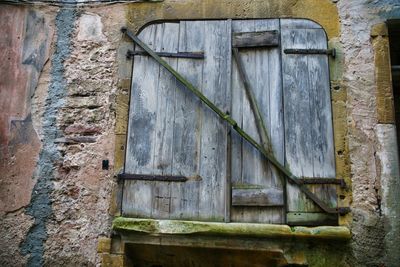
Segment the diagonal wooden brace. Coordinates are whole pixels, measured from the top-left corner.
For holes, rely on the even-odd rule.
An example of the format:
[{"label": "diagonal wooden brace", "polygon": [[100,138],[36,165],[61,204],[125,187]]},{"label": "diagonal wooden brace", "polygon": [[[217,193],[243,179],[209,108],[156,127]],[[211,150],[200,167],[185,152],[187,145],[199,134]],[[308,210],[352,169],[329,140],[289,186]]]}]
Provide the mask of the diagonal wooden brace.
[{"label": "diagonal wooden brace", "polygon": [[302,192],[325,212],[335,214],[344,214],[348,213],[348,209],[338,208],[330,208],[304,185],[300,181],[300,180],[278,161],[259,144],[239,126],[235,120],[221,110],[186,79],[180,74],[164,60],[160,57],[150,48],[135,35],[126,28],[121,28],[121,31],[124,33],[151,56],[155,60],[166,69],[179,81],[211,109],[222,119],[232,126],[237,133],[254,147],[267,159],[288,178],[289,182],[298,186]]}]

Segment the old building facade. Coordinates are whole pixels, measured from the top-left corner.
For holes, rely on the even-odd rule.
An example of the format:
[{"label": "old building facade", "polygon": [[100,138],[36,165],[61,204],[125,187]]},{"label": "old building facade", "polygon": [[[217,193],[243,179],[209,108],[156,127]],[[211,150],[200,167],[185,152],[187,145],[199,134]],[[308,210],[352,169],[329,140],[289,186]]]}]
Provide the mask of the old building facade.
[{"label": "old building facade", "polygon": [[[8,1],[0,4],[1,41],[0,112],[0,201],[0,262],[2,266],[231,266],[396,266],[400,260],[400,184],[397,136],[399,72],[400,4],[395,0],[376,1],[358,0],[239,0],[235,1],[181,0],[148,1],[82,1],[78,4],[71,1]],[[235,102],[235,93],[245,89],[234,54],[238,46],[248,78],[259,100],[263,95],[264,82],[258,88],[252,81],[267,81],[269,88],[281,88],[259,107],[271,106],[266,124],[272,141],[272,151],[285,168],[299,177],[337,179],[332,184],[312,191],[336,210],[311,207],[306,196],[303,205],[299,205],[300,193],[287,184],[279,182],[276,165],[267,165],[267,173],[277,181],[269,187],[254,187],[262,184],[263,165],[260,160],[243,159],[246,152],[236,152],[231,117],[247,132],[245,112],[253,113],[250,102]],[[224,112],[222,121],[193,94],[152,57],[141,55],[127,57],[128,51],[143,50],[128,34],[136,36],[157,53],[176,53],[171,57],[160,57]],[[304,76],[315,88],[314,105],[301,105],[293,92],[288,92],[290,77],[296,77],[293,87],[301,86]],[[235,33],[263,32],[265,52],[242,49]],[[322,145],[313,150],[299,146],[290,146],[290,129],[298,129],[295,144],[307,142],[301,139],[310,128],[310,144],[320,137]],[[320,149],[314,156],[327,165],[315,165],[313,174],[307,175],[308,152]],[[306,61],[307,72],[291,74],[289,69],[299,63],[292,58]],[[150,157],[155,169],[145,167],[146,144],[152,144]],[[200,132],[199,143],[182,145],[181,140]],[[309,126],[289,114],[304,114],[307,107]],[[276,196],[272,199],[258,198],[251,203],[241,195]],[[169,152],[174,163],[169,165],[160,160],[165,155],[156,151]],[[151,176],[142,181],[128,180],[131,173]],[[304,54],[289,56],[285,49],[305,49]],[[199,117],[186,117],[194,106]],[[177,58],[177,53],[189,53],[181,57],[205,57],[199,59]],[[198,172],[186,171],[192,163],[197,165]],[[296,34],[307,36],[295,46]],[[292,154],[302,150],[303,155],[290,161]],[[170,100],[167,88],[173,88],[174,95]],[[160,136],[166,136],[171,135],[171,145]],[[208,184],[207,176],[218,177]],[[310,66],[319,74],[312,77]],[[243,180],[234,180],[239,171]],[[241,97],[250,101],[243,90]],[[326,95],[319,94],[326,86]],[[297,103],[296,109],[287,109]]]}]

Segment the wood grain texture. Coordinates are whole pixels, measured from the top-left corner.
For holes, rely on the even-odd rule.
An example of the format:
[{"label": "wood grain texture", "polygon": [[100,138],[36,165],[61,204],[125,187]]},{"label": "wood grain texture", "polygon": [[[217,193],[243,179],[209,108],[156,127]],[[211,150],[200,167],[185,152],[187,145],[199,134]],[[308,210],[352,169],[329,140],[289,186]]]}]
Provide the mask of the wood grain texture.
[{"label": "wood grain texture", "polygon": [[[164,68],[160,67],[156,100],[157,106],[157,117],[155,127],[153,161],[153,165],[152,172],[156,174],[165,175],[172,175],[173,131],[172,125],[174,118],[174,112],[175,88],[177,83],[176,79]],[[154,182],[152,186],[152,218],[169,218],[172,204],[171,192],[177,183]],[[161,35],[159,51],[177,53],[179,44],[179,24],[173,23],[167,23],[165,24],[157,24],[159,30]],[[167,58],[166,61],[175,68],[177,67],[177,59],[173,59]]]},{"label": "wood grain texture", "polygon": [[232,188],[232,206],[253,206],[257,207],[266,206],[282,206],[284,203],[283,198],[283,194],[282,190],[274,189],[276,188],[262,189],[240,189]]},{"label": "wood grain texture", "polygon": [[[148,174],[152,174],[153,162],[154,140],[156,116],[156,100],[159,70],[160,66],[149,57],[134,56],[134,63],[131,94],[128,130],[128,137],[125,168],[125,173]],[[151,217],[152,195],[152,188],[153,182],[145,181],[125,181],[122,207],[123,215],[142,217]],[[155,42],[159,37],[160,33],[157,29],[158,25],[152,25],[142,31],[139,37],[153,49],[157,50]]]},{"label": "wood grain texture", "polygon": [[[201,126],[200,107],[201,103],[182,85],[178,83],[175,89],[175,115],[173,127],[174,131],[173,142],[173,172],[183,174],[189,176],[198,174],[199,168],[199,157]],[[176,185],[172,194],[173,198],[170,216],[172,218],[198,218],[199,214],[199,191],[200,183],[194,181],[179,185]],[[196,51],[204,51],[204,21],[192,22],[181,21],[180,23],[179,46],[179,52]],[[201,89],[202,83],[202,76],[198,74],[203,72],[203,61],[184,59],[179,59],[178,62],[177,70],[194,85]]]},{"label": "wood grain texture", "polygon": [[[220,217],[225,211],[225,195],[227,156],[226,152],[227,148],[227,127],[220,118],[215,115],[213,111],[204,105],[201,105],[202,124],[201,141],[200,164],[199,175],[207,178],[200,185],[200,199],[199,214],[200,218],[215,218],[220,221]],[[230,91],[228,87],[228,78],[231,54],[230,39],[230,27],[228,21],[207,21],[205,24],[205,31],[208,35],[205,39],[205,50],[210,56],[206,57],[203,67],[203,77],[202,92],[207,97],[218,107],[222,110],[227,110],[229,103],[230,95]]]},{"label": "wood grain texture", "polygon": [[232,38],[232,47],[239,48],[261,47],[265,47],[278,46],[279,44],[279,34],[277,30],[273,30],[271,31],[267,31],[247,32],[243,32],[233,33]]}]

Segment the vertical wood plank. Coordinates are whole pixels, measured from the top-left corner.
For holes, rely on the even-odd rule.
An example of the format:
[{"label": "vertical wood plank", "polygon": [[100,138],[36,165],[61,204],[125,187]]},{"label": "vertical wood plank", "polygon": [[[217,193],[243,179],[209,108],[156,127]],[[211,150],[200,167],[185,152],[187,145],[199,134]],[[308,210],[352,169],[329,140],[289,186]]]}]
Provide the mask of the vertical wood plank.
[{"label": "vertical wood plank", "polygon": [[[257,81],[256,89],[258,104],[264,112],[263,116],[272,148],[272,151],[277,160],[284,164],[284,139],[283,116],[283,102],[282,95],[281,72],[281,64],[279,48],[261,49],[256,52],[256,57],[258,61],[256,61]],[[285,212],[284,208],[271,208],[262,210],[264,221],[271,223],[283,223],[285,216]],[[269,181],[268,186],[277,188],[283,190],[283,184],[281,180],[279,171],[263,158],[261,160],[267,163],[268,169],[268,174],[267,181]],[[255,20],[255,27],[257,31],[272,30],[279,30],[279,19],[273,20]]]},{"label": "vertical wood plank", "polygon": [[[185,87],[178,83],[175,92],[175,110],[173,144],[173,160],[172,173],[192,177],[198,175],[199,171],[200,135],[200,127],[201,123],[200,110],[200,102]],[[172,200],[170,214],[170,218],[191,219],[197,219],[199,216],[199,181],[189,181],[183,184],[175,185],[171,192]],[[179,52],[185,52],[204,51],[204,40],[205,36],[204,29],[204,21],[180,21],[179,46]],[[203,61],[201,60],[184,59],[180,58],[178,61],[177,71],[179,72],[193,84],[199,88],[201,88],[202,81]]]},{"label": "vertical wood plank", "polygon": [[[283,82],[284,102],[285,142],[285,149],[286,165],[291,171],[295,175],[299,177],[313,177],[313,160],[310,154],[312,147],[311,133],[310,102],[310,97],[308,77],[307,55],[287,55],[283,53],[282,56]],[[286,48],[307,49],[307,31],[304,29],[292,30],[294,29],[282,29],[281,41],[282,45],[282,51]],[[310,203],[304,194],[303,195],[297,187],[288,182],[287,189],[288,211],[302,211],[311,209]]]},{"label": "vertical wood plank", "polygon": [[[332,121],[332,115],[329,79],[328,57],[325,55],[311,55],[307,58],[309,71],[310,95],[311,119],[312,123],[311,134],[313,142],[313,173],[314,177],[335,178],[335,164]],[[313,49],[327,49],[326,33],[321,29],[311,29],[307,31],[307,40],[308,48]],[[316,193],[325,203],[332,207],[337,207],[337,198],[335,186],[329,185],[322,186],[318,185],[312,187],[312,191]]]},{"label": "vertical wood plank", "polygon": [[[241,86],[241,79],[237,68],[234,61],[232,59],[231,67],[232,71],[231,76],[231,92],[232,96],[230,113],[232,117],[238,124],[243,129],[243,100],[245,93]],[[243,164],[242,155],[242,138],[235,131],[231,131],[231,182],[236,183],[243,184],[242,173],[243,169],[242,162]],[[253,23],[249,21],[234,20],[232,23],[232,31],[236,32],[240,31],[243,23],[251,24],[249,28]]]},{"label": "vertical wood plank", "polygon": [[[245,127],[246,116],[244,114],[248,109],[249,102],[245,102],[246,96],[238,70],[235,62],[232,60],[232,80],[231,84],[232,98],[231,110],[233,119],[235,119],[241,128]],[[231,166],[232,170],[232,184],[244,184],[249,182],[244,179],[248,176],[245,172],[245,164],[251,164],[246,162],[247,158],[243,152],[250,148],[245,146],[242,139],[234,130],[231,134],[232,144],[231,150],[232,152],[232,156],[231,158],[232,162]],[[248,32],[254,30],[254,21],[250,20],[236,20],[232,22],[232,32]],[[246,209],[231,207],[231,219],[233,222],[238,221],[242,221],[245,216],[246,218]],[[248,54],[241,52],[240,55],[244,64],[248,65],[247,60]]]},{"label": "vertical wood plank", "polygon": [[[256,98],[271,140],[273,149],[278,158],[283,164],[283,130],[282,103],[280,69],[280,53],[278,48],[261,48],[253,49],[241,49],[240,54],[248,77],[250,81],[253,92]],[[232,154],[232,171],[233,183],[238,183],[258,185],[266,188],[273,187],[282,188],[279,178],[272,174],[270,165],[260,153],[244,141],[232,134],[232,153],[238,153],[238,138],[242,147],[242,157]],[[248,100],[241,80],[237,73],[237,67],[235,63],[232,64],[232,112],[235,119],[241,121],[244,129],[258,141],[260,141],[257,128],[254,120],[254,116]],[[279,223],[283,222],[284,216],[284,212],[282,208],[261,207],[232,207],[232,221],[250,222]],[[275,30],[279,30],[279,20],[255,20],[251,21],[233,21],[233,32],[241,32]],[[234,173],[241,173],[241,177],[239,180]],[[235,108],[239,111],[235,113]]]},{"label": "vertical wood plank", "polygon": [[[132,78],[132,82],[129,118],[127,151],[125,167],[125,172],[130,173],[146,174],[152,173],[153,167],[153,162],[154,140],[157,105],[156,100],[159,72],[159,65],[148,57],[135,56]],[[147,181],[125,181],[122,207],[124,215],[143,217],[148,217],[151,215],[152,191],[152,183]],[[156,49],[156,43],[160,37],[160,31],[157,31],[157,25],[151,25],[143,30],[139,36],[142,40],[152,48]]]},{"label": "vertical wood plank", "polygon": [[[232,144],[231,133],[232,129],[228,126],[226,126],[227,135],[226,133],[227,140],[226,155],[226,169],[225,188],[224,192],[225,192],[224,204],[225,206],[224,221],[227,223],[231,221],[231,204],[232,200],[231,199],[232,189],[231,184],[232,186],[231,179],[232,175],[231,170],[232,166],[231,162],[232,156],[231,152]],[[231,84],[232,78],[231,80],[232,70],[232,56],[231,52],[232,42],[232,20],[228,18],[227,23],[227,33],[226,33],[228,37],[227,44],[229,52],[229,56],[227,60],[227,85],[226,108],[227,108],[226,112],[231,115],[232,105],[231,107],[232,101],[232,89]]]},{"label": "vertical wood plank", "polygon": [[[168,71],[161,67],[159,74],[159,78],[157,98],[157,116],[154,139],[155,144],[154,151],[153,174],[173,175],[172,174],[173,140],[174,102],[175,96],[176,80]],[[176,186],[168,182],[153,182],[152,207],[152,218],[170,218],[171,201],[172,203],[171,192],[171,186]],[[179,38],[179,23],[164,23],[157,25],[161,30],[160,46],[159,50],[162,52],[178,52]],[[173,58],[164,58],[173,68],[177,68],[177,59]]]},{"label": "vertical wood plank", "polygon": [[[223,121],[210,109],[204,105],[200,105],[200,109],[202,117],[201,133],[200,146],[201,144],[200,157],[199,174],[203,179],[200,185],[199,210],[200,219],[212,218],[218,221],[223,220],[225,209],[225,189],[227,158],[226,154],[227,144],[227,127]],[[229,24],[225,19],[224,21],[205,21],[205,28],[206,37],[205,39],[204,48],[207,53],[204,61],[203,70],[202,93],[212,101],[217,106],[224,111],[228,109],[229,92],[228,83],[228,72],[231,54]]]}]

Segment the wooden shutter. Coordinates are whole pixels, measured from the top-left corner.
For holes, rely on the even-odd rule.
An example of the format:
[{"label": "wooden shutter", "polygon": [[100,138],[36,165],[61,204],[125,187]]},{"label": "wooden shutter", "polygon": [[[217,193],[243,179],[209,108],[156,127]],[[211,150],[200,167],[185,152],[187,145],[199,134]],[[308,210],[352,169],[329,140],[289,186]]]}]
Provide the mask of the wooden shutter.
[{"label": "wooden shutter", "polygon": [[[123,193],[122,212],[124,216],[217,221],[302,224],[335,223],[337,216],[324,213],[295,186],[283,181],[282,177],[266,159],[220,119],[152,58],[142,55],[134,56],[126,159],[124,172],[129,174],[165,177],[164,181],[157,180],[125,180]],[[228,112],[251,137],[260,142],[255,120],[238,71],[238,65],[232,58],[232,36],[236,34],[247,37],[258,32],[266,32],[279,35],[280,41],[267,46],[240,47],[239,54],[268,132],[275,158],[295,175],[305,179],[312,178],[335,178],[334,152],[327,54],[286,54],[284,49],[327,49],[326,35],[317,23],[306,20],[282,19],[264,20],[221,20],[166,22],[148,26],[139,34],[139,38],[156,52],[178,53],[185,52],[204,52],[204,59],[182,58],[164,58],[168,63],[221,109]],[[337,207],[336,192],[334,185],[309,185],[310,189],[331,207]],[[175,176],[184,177],[188,181],[180,182],[166,179]]]},{"label": "wooden shutter", "polygon": [[[327,49],[327,41],[325,32],[320,26],[313,22],[305,20],[288,20],[281,20],[281,39],[284,111],[285,135],[285,164],[295,176],[306,178],[336,178],[335,165],[329,78],[328,56],[321,54],[288,54],[283,51],[287,49]],[[295,186],[287,183],[288,224],[306,224],[327,223],[332,224],[338,216],[325,213],[311,201]],[[307,185],[321,199],[331,207],[337,207],[336,190],[335,185]]]},{"label": "wooden shutter", "polygon": [[[132,86],[125,172],[135,174],[182,175],[190,179],[184,183],[148,181],[125,181],[123,196],[123,216],[221,221],[224,219],[227,166],[227,126],[209,109],[203,105],[154,60],[145,56],[134,56]],[[139,38],[157,52],[192,52],[203,51],[206,57],[202,60],[181,58],[166,59],[170,64],[223,110],[228,110],[230,103],[230,69],[231,62],[230,37],[230,22],[224,20],[220,21],[182,21],[178,23],[168,23],[154,24],[147,27],[139,34]]]}]

